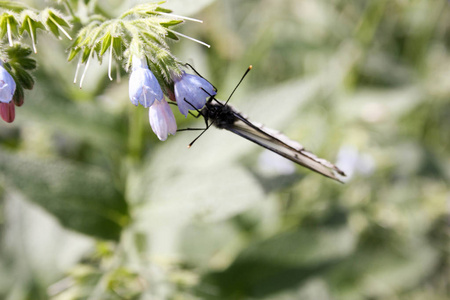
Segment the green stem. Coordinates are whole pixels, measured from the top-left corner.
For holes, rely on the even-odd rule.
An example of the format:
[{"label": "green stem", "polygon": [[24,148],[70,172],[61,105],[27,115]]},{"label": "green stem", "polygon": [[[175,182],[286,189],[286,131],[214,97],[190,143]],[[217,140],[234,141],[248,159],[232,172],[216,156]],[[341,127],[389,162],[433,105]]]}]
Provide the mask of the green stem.
[{"label": "green stem", "polygon": [[129,112],[129,122],[128,145],[128,157],[133,161],[138,161],[142,154],[143,145],[144,129],[144,120],[141,109],[134,107],[132,107]]},{"label": "green stem", "polygon": [[79,19],[75,14],[68,0],[64,0],[64,5],[66,9],[72,17],[73,19],[73,21],[79,22]]}]

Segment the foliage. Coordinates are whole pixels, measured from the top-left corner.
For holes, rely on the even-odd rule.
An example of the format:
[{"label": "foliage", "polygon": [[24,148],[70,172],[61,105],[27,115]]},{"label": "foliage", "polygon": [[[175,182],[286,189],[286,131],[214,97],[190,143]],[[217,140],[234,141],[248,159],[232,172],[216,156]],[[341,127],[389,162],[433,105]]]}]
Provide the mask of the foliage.
[{"label": "foliage", "polygon": [[[212,44],[210,51],[194,44],[161,39],[174,23],[169,22],[164,32],[151,32],[152,21],[161,24],[161,15],[142,9],[129,14],[132,1],[57,1],[54,13],[58,24],[79,33],[75,41],[58,41],[48,34],[40,36],[36,55],[25,46],[37,33],[22,24],[30,23],[53,34],[61,33],[36,17],[46,10],[29,12],[29,19],[20,17],[29,9],[12,2],[0,21],[0,28],[6,42],[8,19],[12,37],[20,37],[21,66],[10,61],[11,70],[32,70],[39,63],[33,78],[23,75],[22,85],[35,88],[25,93],[28,105],[22,106],[14,124],[0,126],[0,299],[417,299],[447,299],[449,294],[449,218],[450,140],[450,23],[448,1],[402,0],[389,1],[297,0],[269,1],[192,1],[191,13],[206,23],[183,26],[183,32]],[[279,130],[321,156],[337,162],[349,174],[346,184],[339,184],[301,168],[285,173],[275,158],[267,160],[259,148],[226,132],[210,129],[189,150],[185,147],[197,136],[197,132],[180,133],[161,143],[151,132],[141,108],[129,107],[127,80],[109,82],[107,66],[91,66],[82,89],[72,84],[75,64],[67,64],[66,48],[99,60],[105,55],[118,59],[131,45],[134,31],[126,31],[125,23],[145,27],[149,35],[136,37],[170,50],[182,61],[192,61],[198,71],[218,88],[218,96],[225,99],[250,63],[254,68],[230,101],[252,119]],[[178,118],[179,128],[203,126],[202,120]],[[158,11],[163,12],[186,2],[173,0]],[[86,16],[65,8],[84,6]],[[93,30],[89,35],[77,30],[86,25]],[[117,31],[105,30],[114,24]]]}]

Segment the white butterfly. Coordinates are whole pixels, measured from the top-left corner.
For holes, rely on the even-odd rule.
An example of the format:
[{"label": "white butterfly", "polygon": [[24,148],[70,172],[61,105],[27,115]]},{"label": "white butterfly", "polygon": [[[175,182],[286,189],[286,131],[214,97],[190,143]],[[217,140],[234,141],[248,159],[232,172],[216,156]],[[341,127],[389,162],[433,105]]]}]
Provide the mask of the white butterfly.
[{"label": "white butterfly", "polygon": [[346,176],[344,172],[334,165],[326,160],[318,157],[312,153],[305,150],[303,146],[297,142],[290,139],[276,130],[270,129],[265,127],[261,124],[253,122],[249,120],[237,110],[227,103],[247,73],[251,70],[250,66],[235,88],[226,102],[219,101],[214,96],[210,96],[205,105],[198,113],[205,118],[206,128],[201,129],[197,128],[190,128],[179,130],[204,130],[201,134],[189,144],[188,148],[208,129],[213,125],[220,129],[225,129],[257,144],[282,156],[298,164],[332,179],[342,182],[336,174]]},{"label": "white butterfly", "polygon": [[208,128],[212,125],[220,129],[225,129],[253,142],[286,158],[300,165],[310,169],[334,180],[341,181],[336,175],[336,173],[345,176],[344,172],[334,165],[326,160],[318,157],[312,153],[305,150],[303,146],[297,142],[290,139],[276,130],[270,129],[265,127],[261,124],[256,123],[249,120],[234,108],[228,104],[221,102],[214,98],[210,98],[203,109],[201,110],[201,114],[205,119]]}]

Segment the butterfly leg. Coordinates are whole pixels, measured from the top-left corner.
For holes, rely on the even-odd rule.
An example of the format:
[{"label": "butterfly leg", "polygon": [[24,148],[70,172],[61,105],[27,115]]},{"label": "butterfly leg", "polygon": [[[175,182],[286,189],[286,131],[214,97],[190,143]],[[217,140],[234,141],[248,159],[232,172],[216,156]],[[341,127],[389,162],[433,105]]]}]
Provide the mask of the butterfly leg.
[{"label": "butterfly leg", "polygon": [[186,131],[191,131],[204,130],[208,128],[184,128],[182,129],[177,129],[177,132]]},{"label": "butterfly leg", "polygon": [[188,100],[184,99],[184,101],[188,103],[198,114],[196,117],[193,113],[189,112],[192,115],[196,118],[200,117],[201,115],[204,119],[206,127],[205,130],[209,128],[210,125],[208,124],[208,120],[206,116],[198,109],[191,103]]},{"label": "butterfly leg", "polygon": [[[212,124],[208,124],[208,118],[199,110],[191,103],[185,99],[184,99],[198,114],[196,115],[189,111],[189,115],[190,114],[196,118],[200,117],[201,116],[204,118],[205,122],[205,128],[189,128],[177,129],[177,132],[186,131],[195,131],[199,130],[203,131],[188,145],[188,148],[190,148],[196,140],[206,132]],[[176,103],[170,102],[169,101],[170,104],[178,106]],[[212,98],[214,97],[212,96],[211,96]]]},{"label": "butterfly leg", "polygon": [[[196,110],[197,114],[198,115],[196,115],[190,111],[188,111],[189,114],[196,118],[198,118],[201,116],[203,116],[205,120],[205,128],[189,128],[177,129],[177,132],[186,131],[194,131],[201,130],[203,131],[208,129],[209,128],[209,124],[207,123],[206,119],[200,110],[199,110],[195,107],[188,101],[185,99],[186,102]],[[169,103],[173,105],[178,106],[176,103],[170,102]]]},{"label": "butterfly leg", "polygon": [[[188,111],[189,114],[196,118],[200,118],[199,117],[203,115],[200,113],[196,115],[190,111]],[[168,101],[168,105],[169,104],[173,105],[178,106],[177,103]]]}]

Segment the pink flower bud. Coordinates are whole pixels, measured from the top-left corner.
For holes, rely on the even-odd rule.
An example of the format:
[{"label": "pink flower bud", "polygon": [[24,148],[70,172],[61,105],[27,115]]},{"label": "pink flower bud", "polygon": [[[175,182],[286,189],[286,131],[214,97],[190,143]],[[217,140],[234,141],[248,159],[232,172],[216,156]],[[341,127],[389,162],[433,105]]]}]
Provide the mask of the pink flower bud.
[{"label": "pink flower bud", "polygon": [[15,118],[15,105],[13,101],[12,101],[8,103],[0,102],[0,115],[3,120],[9,123],[13,122]]}]

